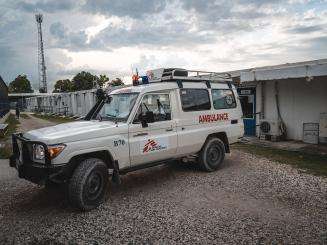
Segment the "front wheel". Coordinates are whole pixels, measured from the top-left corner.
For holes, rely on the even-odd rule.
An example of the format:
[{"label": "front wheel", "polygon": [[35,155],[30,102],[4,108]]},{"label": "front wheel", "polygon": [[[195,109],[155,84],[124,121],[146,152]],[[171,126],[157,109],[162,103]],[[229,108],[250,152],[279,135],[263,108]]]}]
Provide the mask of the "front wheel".
[{"label": "front wheel", "polygon": [[83,160],[74,172],[69,184],[69,189],[68,191],[69,199],[72,205],[84,211],[88,211],[93,209],[99,206],[103,201],[108,181],[108,171],[107,167],[103,161],[99,159],[93,158]]},{"label": "front wheel", "polygon": [[205,143],[199,155],[199,162],[200,166],[204,171],[211,172],[217,170],[221,165],[224,159],[225,155],[225,146],[223,142],[219,139],[217,138],[209,138]]}]

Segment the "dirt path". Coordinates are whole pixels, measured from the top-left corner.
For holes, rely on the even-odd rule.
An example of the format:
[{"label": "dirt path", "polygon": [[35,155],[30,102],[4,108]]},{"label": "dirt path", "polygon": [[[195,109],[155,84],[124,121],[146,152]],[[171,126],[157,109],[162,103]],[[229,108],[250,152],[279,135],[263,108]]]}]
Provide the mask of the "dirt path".
[{"label": "dirt path", "polygon": [[[29,113],[22,113],[20,118],[19,119],[19,123],[16,128],[15,132],[26,132],[35,129],[51,126],[55,125],[57,124],[46,120],[40,119],[33,116]],[[5,139],[0,139],[0,159],[3,158],[8,158],[11,154],[11,136],[9,133],[8,137],[4,138]],[[11,114],[15,115],[15,111],[11,111]]]},{"label": "dirt path", "polygon": [[17,130],[19,132],[26,132],[30,130],[36,129],[44,127],[51,126],[55,125],[55,123],[45,120],[34,117],[30,114],[23,114],[29,117],[27,118],[26,118],[23,116],[21,116],[19,120],[20,122],[19,126]]}]

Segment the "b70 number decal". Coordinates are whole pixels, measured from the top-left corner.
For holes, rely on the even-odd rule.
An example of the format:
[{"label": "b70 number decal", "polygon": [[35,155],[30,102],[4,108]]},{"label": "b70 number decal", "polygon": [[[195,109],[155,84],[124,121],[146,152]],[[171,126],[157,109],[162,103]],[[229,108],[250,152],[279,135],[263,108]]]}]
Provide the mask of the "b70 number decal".
[{"label": "b70 number decal", "polygon": [[126,140],[120,139],[119,140],[115,140],[113,141],[114,145],[114,147],[123,146],[124,146],[126,142],[124,141]]}]

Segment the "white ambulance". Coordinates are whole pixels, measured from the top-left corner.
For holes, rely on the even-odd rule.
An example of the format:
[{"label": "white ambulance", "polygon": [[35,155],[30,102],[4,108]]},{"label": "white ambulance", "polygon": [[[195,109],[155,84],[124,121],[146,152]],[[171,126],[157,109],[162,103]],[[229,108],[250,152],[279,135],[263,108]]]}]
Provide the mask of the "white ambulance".
[{"label": "white ambulance", "polygon": [[17,169],[20,178],[24,178],[38,184],[52,185],[64,183],[68,188],[68,195],[72,205],[82,210],[90,210],[97,207],[103,200],[111,168],[113,181],[119,183],[121,174],[165,163],[171,160],[187,159],[190,155],[194,157],[202,169],[209,172],[219,169],[226,153],[230,152],[229,145],[238,141],[243,135],[244,130],[241,106],[236,90],[228,76],[211,73],[170,68],[157,70],[149,72],[143,77],[134,81],[134,86],[129,86],[114,90],[108,94],[104,94],[94,107],[83,120],[30,131],[24,134],[20,133],[13,135],[13,154],[10,160],[10,166]]}]

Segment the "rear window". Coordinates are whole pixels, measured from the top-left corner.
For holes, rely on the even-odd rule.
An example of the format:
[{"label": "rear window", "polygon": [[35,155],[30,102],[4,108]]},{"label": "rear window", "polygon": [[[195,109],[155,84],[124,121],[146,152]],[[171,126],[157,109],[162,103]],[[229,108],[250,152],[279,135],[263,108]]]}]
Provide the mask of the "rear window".
[{"label": "rear window", "polygon": [[224,109],[235,108],[236,106],[236,101],[232,90],[228,89],[212,89],[212,97],[214,109]]},{"label": "rear window", "polygon": [[211,108],[210,100],[208,90],[204,89],[181,89],[180,93],[182,106],[183,111],[187,112],[190,111],[195,111],[210,110]]}]

